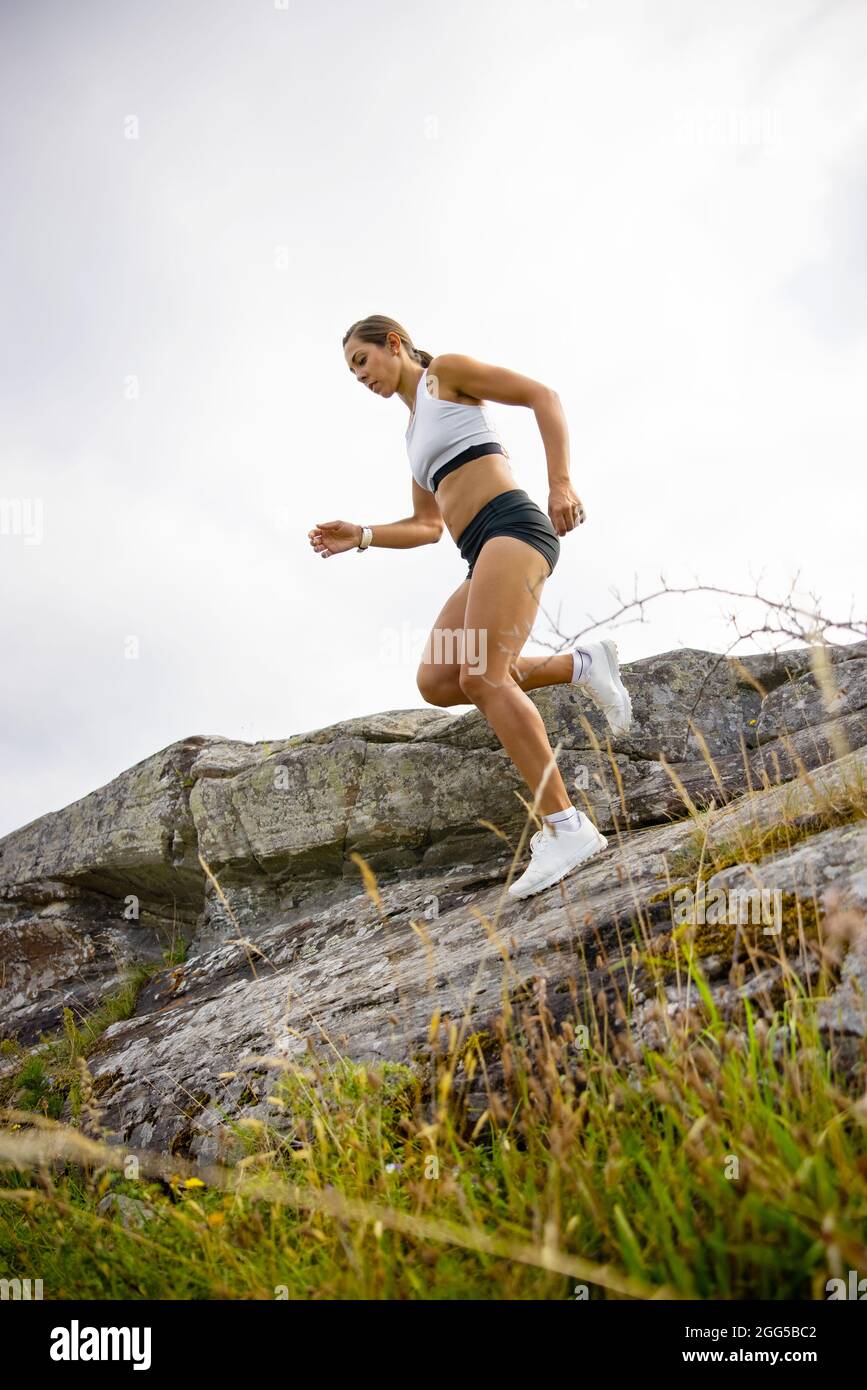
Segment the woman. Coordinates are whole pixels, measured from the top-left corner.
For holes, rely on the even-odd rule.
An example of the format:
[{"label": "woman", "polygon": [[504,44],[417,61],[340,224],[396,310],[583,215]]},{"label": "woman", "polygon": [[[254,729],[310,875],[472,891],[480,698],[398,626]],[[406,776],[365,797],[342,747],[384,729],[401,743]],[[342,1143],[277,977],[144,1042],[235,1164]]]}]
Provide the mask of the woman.
[{"label": "woman", "polygon": [[[567,427],[557,392],[534,380],[456,353],[432,356],[414,346],[403,326],[378,314],[354,323],[343,338],[344,358],[357,381],[380,398],[399,397],[411,412],[406,438],[412,476],[413,515],[405,519],[374,527],[339,521],[319,523],[308,533],[314,551],[323,557],[371,546],[402,549],[438,541],[446,526],[468,564],[467,576],[441,609],[417,673],[418,688],[426,701],[439,707],[472,703],[482,711],[532,792],[543,826],[531,839],[531,863],[509,890],[511,897],[525,897],[549,887],[606,846],[606,841],[587,817],[572,804],[554,758],[541,715],[525,692],[553,684],[576,682],[601,706],[614,733],[625,734],[631,723],[631,700],[621,681],[614,642],[591,643],[561,655],[523,658],[519,655],[533,627],[543,586],[559,557],[560,537],[585,520],[584,509],[570,483]],[[548,516],[515,483],[506,450],[485,409],[484,399],[533,409],[545,446],[549,478]],[[461,651],[442,654],[442,635],[459,633]]]}]

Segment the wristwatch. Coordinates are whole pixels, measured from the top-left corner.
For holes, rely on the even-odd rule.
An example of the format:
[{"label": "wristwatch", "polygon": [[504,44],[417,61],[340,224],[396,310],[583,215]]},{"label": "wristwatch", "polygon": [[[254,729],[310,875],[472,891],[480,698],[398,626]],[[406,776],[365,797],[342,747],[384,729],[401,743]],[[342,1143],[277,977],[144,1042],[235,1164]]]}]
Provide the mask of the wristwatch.
[{"label": "wristwatch", "polygon": [[369,548],[372,542],[372,528],[368,526],[362,526],[362,534],[360,544],[356,547],[357,551],[362,552]]}]

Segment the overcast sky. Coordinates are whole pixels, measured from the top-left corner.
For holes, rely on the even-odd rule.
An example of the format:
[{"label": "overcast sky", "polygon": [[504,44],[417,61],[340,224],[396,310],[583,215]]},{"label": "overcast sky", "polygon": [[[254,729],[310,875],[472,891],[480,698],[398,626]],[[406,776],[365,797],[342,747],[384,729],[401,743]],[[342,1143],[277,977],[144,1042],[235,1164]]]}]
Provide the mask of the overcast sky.
[{"label": "overcast sky", "polygon": [[[616,610],[612,590],[650,592],[665,578],[784,595],[794,575],[835,614],[864,613],[863,565],[867,287],[867,6],[857,0],[524,0],[370,0],[363,5],[273,0],[2,0],[2,350],[0,835],[76,799],[188,734],[274,739],[372,711],[424,706],[413,677],[428,629],[467,568],[447,532],[438,546],[321,559],[308,547],[307,530],[332,517],[373,524],[406,516],[412,504],[404,403],[376,399],[348,375],[340,340],[352,321],[372,312],[394,316],[428,352],[459,351],[537,378],[558,390],[569,422],[574,482],[588,521],[564,539],[530,651]],[[625,661],[688,644],[721,652],[734,636],[721,599],[665,597],[617,635]],[[545,455],[531,411],[492,404],[519,485],[547,507]]]}]

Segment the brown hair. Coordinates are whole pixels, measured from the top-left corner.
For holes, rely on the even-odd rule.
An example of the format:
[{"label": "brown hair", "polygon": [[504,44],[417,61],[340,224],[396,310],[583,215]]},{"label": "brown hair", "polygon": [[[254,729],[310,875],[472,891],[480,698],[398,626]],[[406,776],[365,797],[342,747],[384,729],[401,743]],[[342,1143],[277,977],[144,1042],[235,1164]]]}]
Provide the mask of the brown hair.
[{"label": "brown hair", "polygon": [[420,362],[423,367],[428,367],[433,359],[431,354],[422,349],[415,347],[407,331],[397,321],[382,315],[371,315],[353,324],[343,337],[342,343],[344,347],[350,338],[354,336],[363,342],[370,343],[380,347],[385,347],[388,333],[392,332],[397,334],[411,357]]}]

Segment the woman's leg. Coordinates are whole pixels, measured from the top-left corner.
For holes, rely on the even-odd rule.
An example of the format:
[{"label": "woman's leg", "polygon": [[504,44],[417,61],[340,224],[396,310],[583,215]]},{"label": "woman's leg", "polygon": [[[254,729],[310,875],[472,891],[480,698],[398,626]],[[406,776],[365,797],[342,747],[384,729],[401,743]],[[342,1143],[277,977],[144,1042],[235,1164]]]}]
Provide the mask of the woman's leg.
[{"label": "woman's leg", "polygon": [[574,666],[571,650],[564,653],[554,653],[545,656],[519,657],[512,664],[511,673],[522,690],[527,691],[553,685],[569,683],[572,679]]},{"label": "woman's leg", "polygon": [[548,576],[548,562],[537,549],[515,536],[494,536],[483,545],[475,564],[465,605],[464,621],[469,657],[462,662],[458,680],[465,699],[479,707],[529,787],[540,815],[548,815],[567,809],[572,804],[556,764],[541,715],[511,673],[535,621],[542,589]]},{"label": "woman's leg", "polygon": [[[460,684],[460,673],[463,654],[458,654],[454,660],[450,659],[450,647],[459,645],[449,635],[463,628],[470,581],[466,579],[449,598],[438,616],[428,640],[424,655],[417,672],[417,685],[422,696],[429,704],[446,707],[470,703]],[[517,685],[525,691],[571,682],[574,668],[572,655],[570,651],[545,656],[517,657],[511,663],[510,671]]]},{"label": "woman's leg", "polygon": [[429,636],[416,678],[419,691],[429,704],[445,707],[469,703],[460,687],[459,679],[463,655],[463,634],[466,605],[471,581],[465,580],[446,601]]}]

